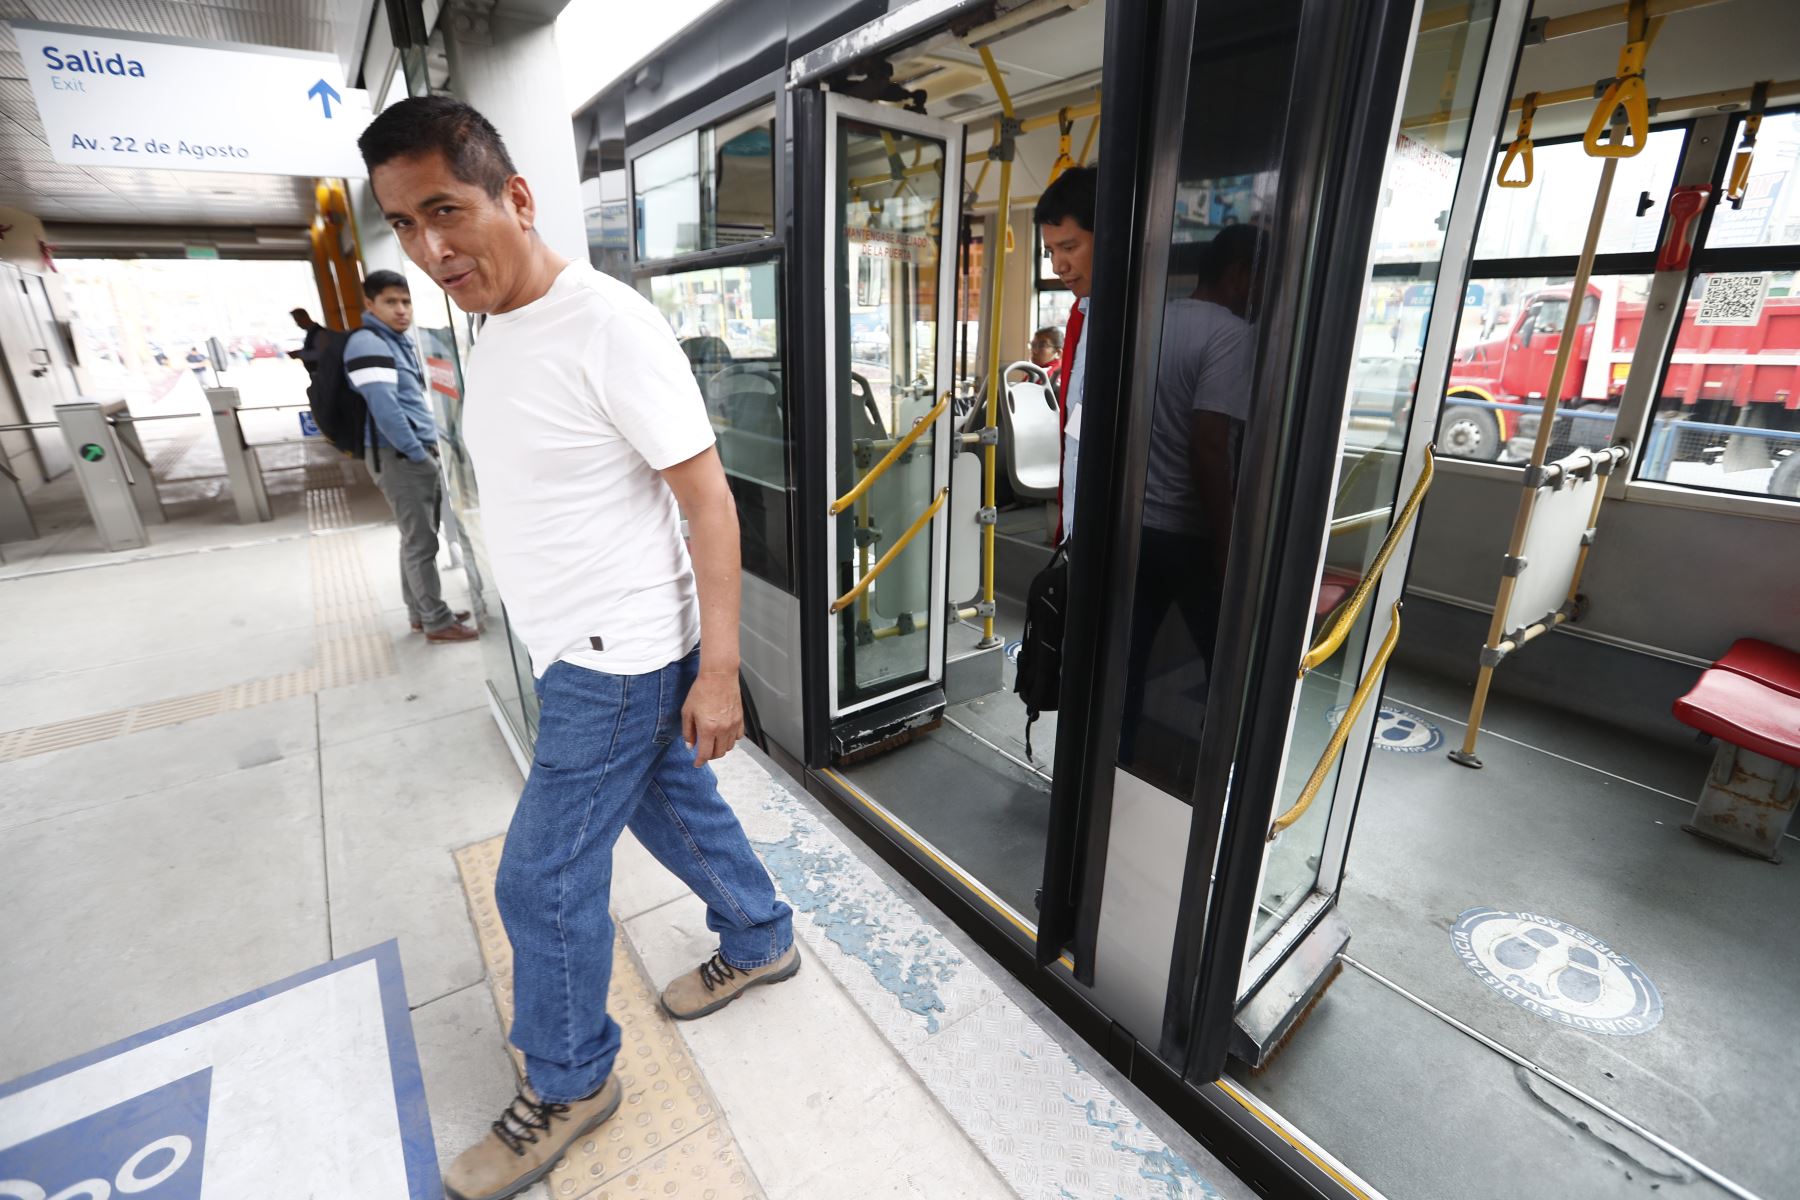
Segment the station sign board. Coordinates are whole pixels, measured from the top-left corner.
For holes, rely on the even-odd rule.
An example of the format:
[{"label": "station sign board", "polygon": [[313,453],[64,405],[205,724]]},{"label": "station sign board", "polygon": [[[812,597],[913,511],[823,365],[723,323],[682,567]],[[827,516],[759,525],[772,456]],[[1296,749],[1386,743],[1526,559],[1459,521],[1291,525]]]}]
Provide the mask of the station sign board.
[{"label": "station sign board", "polygon": [[334,55],[287,49],[189,40],[17,20],[11,23],[52,156],[57,162],[84,167],[144,168],[325,177],[365,177],[356,140],[371,118],[367,94],[346,87],[339,62]]}]

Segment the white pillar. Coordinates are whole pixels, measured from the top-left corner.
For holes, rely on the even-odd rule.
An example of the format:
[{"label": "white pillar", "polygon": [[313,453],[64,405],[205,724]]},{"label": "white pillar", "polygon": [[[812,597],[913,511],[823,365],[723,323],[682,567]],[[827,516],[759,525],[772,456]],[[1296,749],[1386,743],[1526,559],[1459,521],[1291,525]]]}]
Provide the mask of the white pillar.
[{"label": "white pillar", "polygon": [[454,0],[444,18],[445,43],[450,62],[450,90],[484,114],[500,132],[520,174],[529,182],[538,206],[536,228],[550,247],[571,260],[588,261],[585,223],[580,203],[578,164],[572,121],[568,115],[552,23],[490,12],[482,1]]}]

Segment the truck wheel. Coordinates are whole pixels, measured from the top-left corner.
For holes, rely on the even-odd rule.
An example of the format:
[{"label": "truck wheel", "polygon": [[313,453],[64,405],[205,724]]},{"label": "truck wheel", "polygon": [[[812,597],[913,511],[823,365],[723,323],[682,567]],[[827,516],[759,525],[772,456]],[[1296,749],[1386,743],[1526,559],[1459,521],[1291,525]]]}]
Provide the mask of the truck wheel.
[{"label": "truck wheel", "polygon": [[1777,465],[1769,481],[1769,494],[1773,496],[1800,499],[1800,451],[1790,455]]},{"label": "truck wheel", "polygon": [[1500,442],[1498,421],[1492,411],[1463,405],[1451,405],[1440,419],[1438,451],[1446,456],[1479,461],[1492,462],[1498,459],[1503,448]]}]

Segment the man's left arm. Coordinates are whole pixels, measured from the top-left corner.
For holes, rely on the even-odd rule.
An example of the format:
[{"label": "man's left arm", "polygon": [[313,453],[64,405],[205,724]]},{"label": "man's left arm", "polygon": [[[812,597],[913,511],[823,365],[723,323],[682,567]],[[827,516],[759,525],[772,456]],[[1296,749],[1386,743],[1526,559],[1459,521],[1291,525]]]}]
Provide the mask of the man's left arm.
[{"label": "man's left arm", "polygon": [[661,472],[688,523],[690,552],[698,591],[701,625],[701,657],[699,674],[683,707],[683,737],[696,751],[696,767],[728,753],[743,734],[743,716],[739,684],[740,542],[736,509],[716,447],[710,448]]}]

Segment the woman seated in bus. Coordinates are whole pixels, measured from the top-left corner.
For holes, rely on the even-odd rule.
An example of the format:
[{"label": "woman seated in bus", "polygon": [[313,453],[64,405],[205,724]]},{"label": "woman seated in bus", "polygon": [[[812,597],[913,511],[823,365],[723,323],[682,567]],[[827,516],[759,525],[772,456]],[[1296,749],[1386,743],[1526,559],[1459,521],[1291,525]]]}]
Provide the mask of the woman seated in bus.
[{"label": "woman seated in bus", "polygon": [[1047,326],[1036,331],[1032,339],[1030,350],[1030,362],[1043,369],[1053,382],[1060,377],[1063,342],[1062,331],[1054,326]]}]

